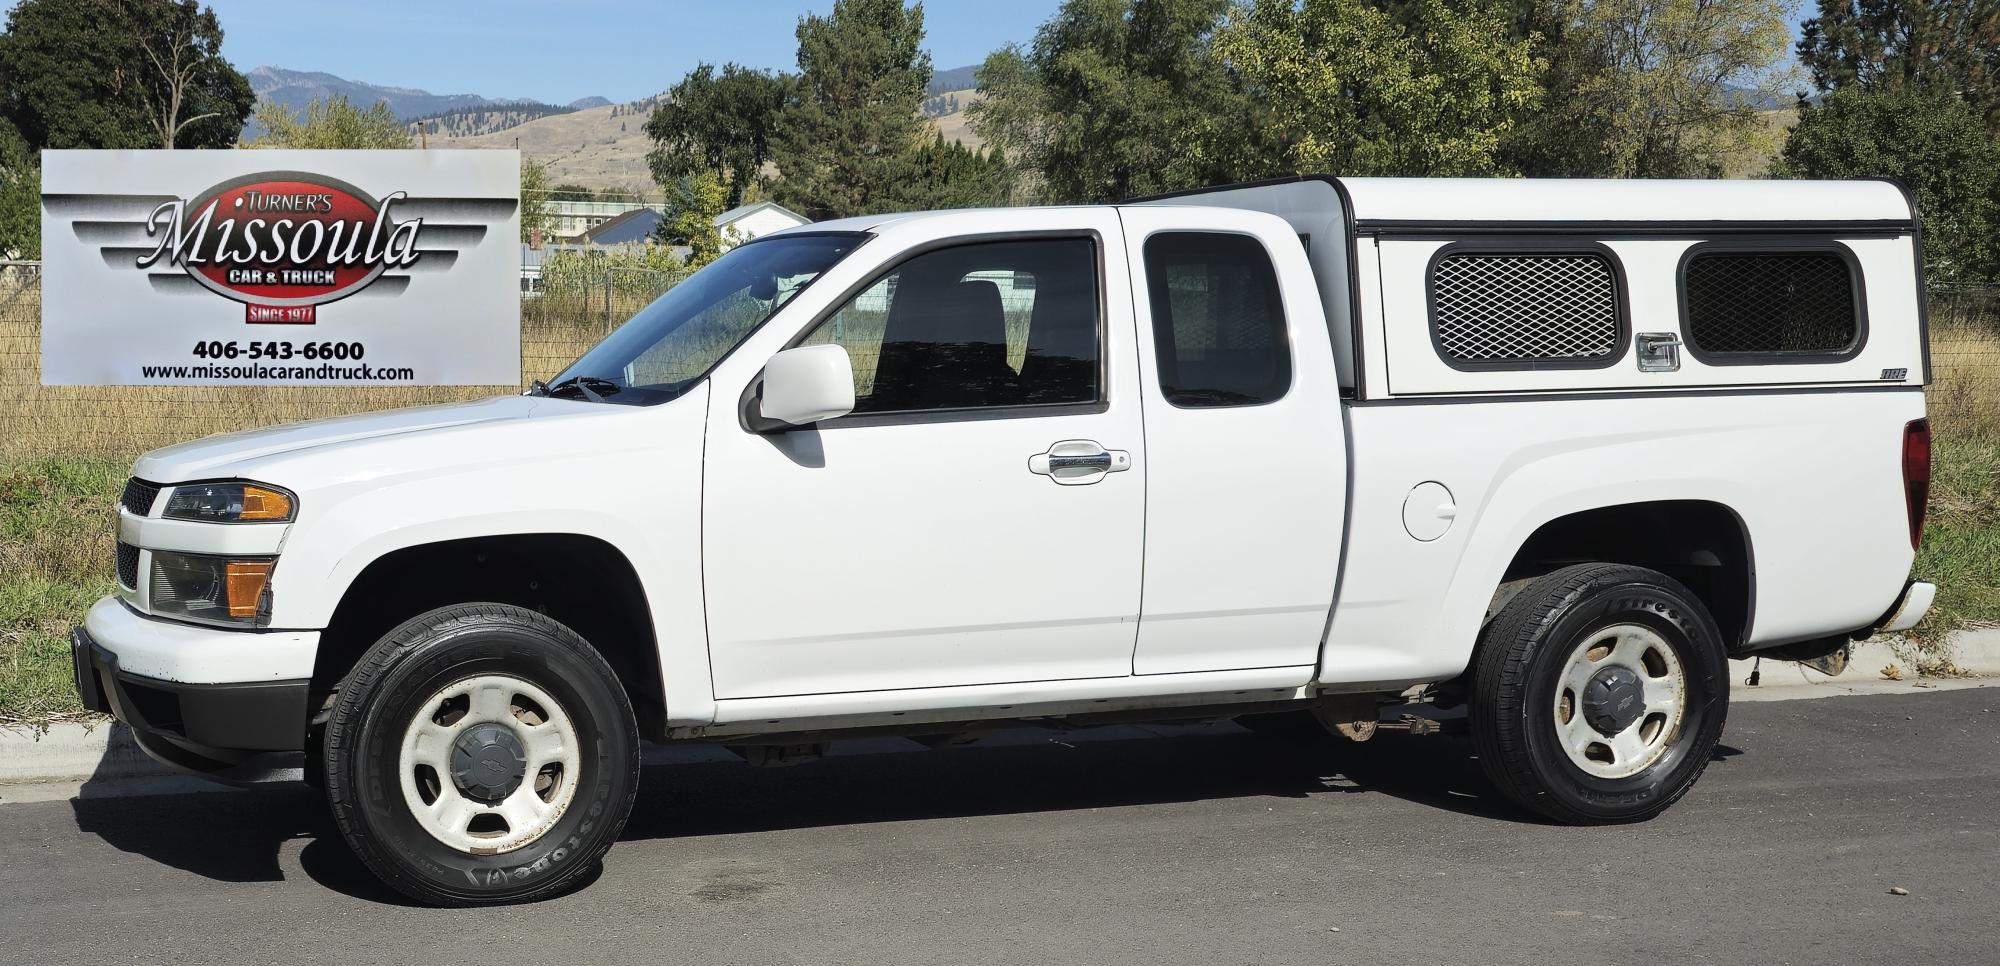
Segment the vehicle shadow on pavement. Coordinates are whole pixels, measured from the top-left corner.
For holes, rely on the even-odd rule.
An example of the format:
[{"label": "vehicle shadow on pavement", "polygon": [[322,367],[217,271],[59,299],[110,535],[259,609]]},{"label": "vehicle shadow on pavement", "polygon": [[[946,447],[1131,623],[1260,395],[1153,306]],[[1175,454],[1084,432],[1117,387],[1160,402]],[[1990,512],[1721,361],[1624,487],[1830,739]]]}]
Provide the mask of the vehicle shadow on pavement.
[{"label": "vehicle shadow on pavement", "polygon": [[837,825],[1160,804],[1215,799],[1377,793],[1505,822],[1535,820],[1493,795],[1461,740],[1440,736],[1383,735],[1365,744],[1303,743],[1251,734],[1231,725],[1200,728],[1118,728],[1116,737],[1054,732],[1012,732],[986,743],[919,753],[842,754],[791,768],[759,769],[721,761],[649,769],[625,839],[721,834]]},{"label": "vehicle shadow on pavement", "polygon": [[[927,751],[899,738],[837,744],[832,757],[788,768],[755,768],[708,748],[651,749],[636,807],[621,839],[638,840],[1243,798],[1376,794],[1491,821],[1538,824],[1544,820],[1501,799],[1480,773],[1468,741],[1455,736],[1384,733],[1364,744],[1292,741],[1252,734],[1230,724],[1195,727],[1125,727],[1078,732],[1015,730],[970,745]],[[72,802],[79,828],[128,853],[222,882],[283,880],[281,849],[293,839],[306,839],[298,860],[303,873],[328,889],[369,901],[402,905],[408,901],[377,882],[347,849],[316,790],[294,782],[225,793],[122,797],[80,797]],[[1717,750],[1718,761],[1742,753],[1726,746]]]}]

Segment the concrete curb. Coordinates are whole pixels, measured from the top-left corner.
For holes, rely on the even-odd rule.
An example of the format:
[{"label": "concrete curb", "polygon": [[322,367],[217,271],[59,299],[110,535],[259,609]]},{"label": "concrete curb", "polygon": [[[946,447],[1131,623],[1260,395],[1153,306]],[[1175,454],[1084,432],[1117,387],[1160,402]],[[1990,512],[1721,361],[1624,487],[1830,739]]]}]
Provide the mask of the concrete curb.
[{"label": "concrete curb", "polygon": [[16,800],[6,790],[28,783],[53,782],[114,782],[176,774],[171,770],[147,757],[134,741],[129,729],[112,721],[98,720],[87,722],[58,722],[39,726],[17,725],[0,726],[0,800]]},{"label": "concrete curb", "polygon": [[[166,792],[222,788],[226,787],[185,775],[151,760],[137,747],[128,728],[114,722],[100,720],[89,722],[58,722],[44,726],[0,725],[0,802],[46,800],[115,792],[110,786]],[[1896,642],[1868,642],[1855,646],[1847,671],[1835,679],[1787,662],[1763,661],[1759,686],[1746,685],[1754,663],[1750,660],[1731,661],[1732,700],[1742,702],[1800,699],[1856,694],[1907,693],[2000,685],[2000,627],[1956,632],[1951,637],[1955,664],[1971,678],[1918,678],[1913,667],[1895,654]],[[1902,680],[1884,679],[1880,671],[1892,663],[1902,669]]]}]

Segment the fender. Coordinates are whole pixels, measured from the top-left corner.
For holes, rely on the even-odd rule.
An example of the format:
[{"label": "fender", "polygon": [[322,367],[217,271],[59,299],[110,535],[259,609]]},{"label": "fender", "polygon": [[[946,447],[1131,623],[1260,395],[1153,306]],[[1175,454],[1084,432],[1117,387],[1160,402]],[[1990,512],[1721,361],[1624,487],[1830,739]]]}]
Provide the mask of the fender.
[{"label": "fender", "polygon": [[[551,431],[538,459],[535,440],[520,441],[531,453],[495,453],[475,442],[480,458],[436,468],[435,457],[422,473],[384,478],[348,472],[343,480],[301,494],[301,515],[286,535],[272,579],[272,627],[324,629],[358,577],[374,562],[400,550],[457,539],[534,534],[574,534],[602,541],[622,553],[639,579],[659,644],[662,687],[672,724],[706,724],[713,719],[700,557],[701,434],[708,393],[705,384],[671,404],[646,410],[644,419],[608,420],[603,431],[584,421]],[[399,441],[373,441],[374,465],[427,465],[421,456],[384,450],[440,446],[417,435]],[[272,467],[268,476],[289,479],[328,478],[324,467]],[[338,461],[338,452],[313,454],[315,463]],[[577,446],[591,447],[587,460],[574,454]]]}]

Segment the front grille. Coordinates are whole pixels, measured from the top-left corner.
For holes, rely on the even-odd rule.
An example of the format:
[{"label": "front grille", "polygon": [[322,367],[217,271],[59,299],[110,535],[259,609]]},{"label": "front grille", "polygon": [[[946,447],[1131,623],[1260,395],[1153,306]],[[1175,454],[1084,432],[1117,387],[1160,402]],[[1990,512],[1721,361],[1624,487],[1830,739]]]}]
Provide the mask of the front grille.
[{"label": "front grille", "polygon": [[1432,275],[1433,322],[1439,351],[1448,361],[1477,366],[1512,367],[1539,363],[1578,364],[1607,361],[1622,351],[1619,300],[1615,272],[1606,258],[1596,254],[1451,254],[1437,260]]},{"label": "front grille", "polygon": [[121,501],[122,505],[131,513],[143,516],[149,513],[162,485],[143,480],[135,477],[128,480]]},{"label": "front grille", "polygon": [[120,585],[127,589],[136,589],[139,564],[139,548],[119,541],[116,546],[116,563],[117,575]]}]

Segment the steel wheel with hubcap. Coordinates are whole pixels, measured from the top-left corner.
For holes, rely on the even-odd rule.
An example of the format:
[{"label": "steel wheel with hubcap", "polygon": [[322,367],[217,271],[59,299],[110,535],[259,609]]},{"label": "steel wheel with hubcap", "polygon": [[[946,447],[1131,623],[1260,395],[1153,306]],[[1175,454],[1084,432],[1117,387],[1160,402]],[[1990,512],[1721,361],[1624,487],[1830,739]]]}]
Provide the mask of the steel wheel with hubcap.
[{"label": "steel wheel with hubcap", "polygon": [[1500,791],[1512,800],[1559,821],[1582,824],[1639,820],[1661,812],[1694,784],[1718,743],[1727,712],[1726,660],[1719,632],[1702,602],[1673,578],[1641,567],[1584,563],[1541,576],[1511,599],[1483,632],[1470,683],[1471,726],[1482,767]]},{"label": "steel wheel with hubcap", "polygon": [[403,738],[399,770],[404,800],[424,829],[446,846],[471,854],[501,854],[532,843],[553,827],[575,797],[578,764],[576,728],[552,696],[527,681],[510,675],[489,674],[458,681],[434,694],[413,718]]},{"label": "steel wheel with hubcap", "polygon": [[591,646],[567,627],[539,613],[506,604],[470,604],[431,611],[390,632],[366,654],[344,682],[322,739],[326,792],[336,821],[352,849],[385,883],[422,902],[461,905],[530,900],[560,893],[589,875],[622,829],[637,788],[639,741],[630,702],[611,668]]}]

